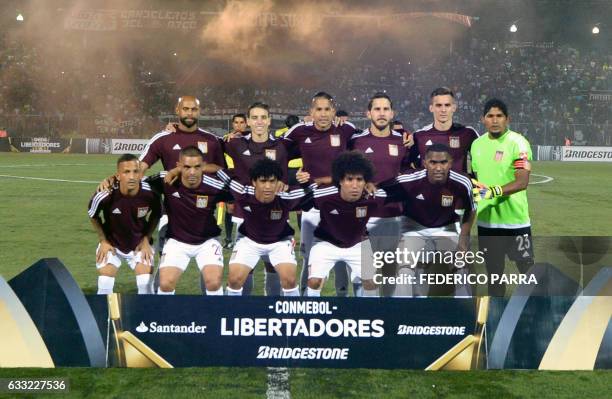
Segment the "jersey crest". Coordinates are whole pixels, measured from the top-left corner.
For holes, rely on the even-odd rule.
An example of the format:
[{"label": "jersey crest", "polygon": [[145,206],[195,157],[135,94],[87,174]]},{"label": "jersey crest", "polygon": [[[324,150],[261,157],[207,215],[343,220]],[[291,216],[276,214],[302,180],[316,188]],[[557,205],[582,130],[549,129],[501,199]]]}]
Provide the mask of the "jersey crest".
[{"label": "jersey crest", "polygon": [[137,218],[142,218],[146,216],[149,211],[149,207],[138,207],[137,210]]},{"label": "jersey crest", "polygon": [[196,202],[196,207],[199,208],[206,208],[208,204],[208,196],[205,196],[197,195]]}]

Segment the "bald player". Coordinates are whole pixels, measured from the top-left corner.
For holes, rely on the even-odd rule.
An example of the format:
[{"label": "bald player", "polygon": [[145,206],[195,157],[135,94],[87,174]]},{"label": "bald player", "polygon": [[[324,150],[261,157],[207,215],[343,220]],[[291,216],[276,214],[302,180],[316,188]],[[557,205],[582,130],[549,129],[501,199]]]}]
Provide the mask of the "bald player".
[{"label": "bald player", "polygon": [[[179,160],[179,154],[182,149],[192,145],[196,147],[202,152],[204,162],[225,165],[224,160],[221,140],[213,134],[198,127],[198,119],[200,115],[200,100],[193,96],[182,96],[177,101],[175,111],[178,118],[178,124],[169,124],[166,129],[154,135],[145,148],[140,157],[140,169],[143,174],[160,159],[164,170],[170,170],[176,166]],[[165,240],[167,217],[163,215],[159,223],[158,251],[161,253]],[[112,177],[106,179],[99,185],[98,190],[107,190],[112,187],[114,180]],[[206,292],[202,281],[202,293]]]}]

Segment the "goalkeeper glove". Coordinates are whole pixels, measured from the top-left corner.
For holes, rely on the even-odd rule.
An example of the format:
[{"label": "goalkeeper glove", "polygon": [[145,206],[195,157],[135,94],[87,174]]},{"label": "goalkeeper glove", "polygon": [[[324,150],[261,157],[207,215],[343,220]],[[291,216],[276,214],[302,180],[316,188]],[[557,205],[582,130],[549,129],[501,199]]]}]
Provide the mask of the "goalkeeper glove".
[{"label": "goalkeeper glove", "polygon": [[495,198],[499,197],[503,195],[503,191],[501,186],[498,185],[494,186],[479,188],[474,188],[474,196],[475,202],[482,200],[486,200]]}]

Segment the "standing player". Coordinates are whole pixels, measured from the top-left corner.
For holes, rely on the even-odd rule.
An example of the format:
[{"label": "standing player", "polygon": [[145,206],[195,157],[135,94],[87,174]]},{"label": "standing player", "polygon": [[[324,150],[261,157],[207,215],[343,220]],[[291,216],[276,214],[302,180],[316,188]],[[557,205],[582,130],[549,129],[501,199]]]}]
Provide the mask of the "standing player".
[{"label": "standing player", "polygon": [[231,192],[235,199],[236,209],[241,209],[245,219],[239,228],[240,236],[237,241],[230,260],[227,293],[231,295],[242,295],[243,285],[248,276],[261,258],[265,258],[276,270],[279,276],[282,287],[283,296],[299,296],[299,292],[296,282],[296,273],[297,265],[294,252],[294,231],[287,222],[290,211],[300,208],[308,193],[303,188],[293,189],[288,192],[276,193],[276,186],[283,176],[283,169],[280,163],[274,160],[264,158],[254,163],[250,170],[250,178],[252,186],[246,186],[231,178],[223,171],[218,172],[219,177],[229,184]]},{"label": "standing player", "polygon": [[[404,212],[407,220],[399,247],[415,253],[425,250],[440,251],[468,251],[470,231],[474,221],[476,208],[472,196],[472,184],[468,176],[451,170],[453,160],[450,149],[445,144],[433,144],[427,148],[424,160],[425,169],[401,175],[381,186],[387,193],[389,200],[395,201],[400,200],[404,202]],[[422,270],[415,267],[427,267],[427,265],[410,264],[400,269],[400,273],[418,275]],[[396,286],[395,296],[411,296],[410,286]],[[469,289],[465,286],[455,287],[457,295],[469,295]],[[428,290],[426,286],[418,286],[417,295],[426,295]],[[463,268],[466,264],[457,262],[451,267]],[[468,269],[462,269],[459,273],[465,273]]]},{"label": "standing player", "polygon": [[[233,222],[232,218],[233,210],[233,204],[227,202],[225,209],[224,221],[225,235],[224,248],[231,248],[233,245]],[[239,113],[232,116],[231,122],[232,126],[232,130],[228,133],[228,137],[234,135],[241,135],[246,134],[247,128],[247,118],[245,114]],[[226,154],[225,158],[228,168],[231,169],[234,167],[233,159]]]},{"label": "standing player", "polygon": [[137,157],[131,154],[125,154],[118,159],[116,178],[118,182],[118,189],[111,192],[105,191],[97,192],[90,201],[88,215],[100,241],[96,254],[96,266],[99,272],[98,283],[98,294],[112,294],[116,274],[124,259],[136,275],[138,294],[151,294],[150,285],[151,270],[154,256],[150,244],[151,236],[159,220],[161,206],[159,196],[152,191],[147,183],[141,181],[142,175]]},{"label": "standing player", "polygon": [[163,182],[164,172],[150,179],[151,185],[163,190],[165,207],[168,215],[168,239],[163,248],[159,271],[160,280],[157,294],[173,295],[178,280],[187,267],[191,259],[195,258],[198,267],[202,274],[207,295],[224,295],[221,283],[223,271],[223,261],[222,246],[216,238],[220,233],[214,214],[216,203],[224,199],[224,182],[203,174],[204,156],[197,147],[189,146],[180,150],[178,166],[180,170],[180,178],[171,184]]},{"label": "standing player", "polygon": [[[225,145],[225,152],[231,158],[234,168],[230,173],[233,178],[242,185],[251,184],[250,170],[257,161],[267,159],[278,161],[281,167],[282,174],[278,181],[287,184],[287,173],[288,155],[285,146],[269,132],[271,121],[268,104],[257,102],[251,105],[247,112],[247,123],[251,131],[247,136],[230,139]],[[266,294],[276,296],[280,295],[281,286],[276,271],[269,262],[265,262],[266,278],[265,286]],[[243,220],[244,214],[238,207],[234,213],[232,220],[239,227]],[[249,274],[245,287],[244,295],[250,295],[253,285],[253,275]]]},{"label": "standing player", "polygon": [[[521,273],[525,273],[534,262],[530,222],[526,189],[529,182],[532,154],[529,142],[520,134],[508,128],[509,119],[507,105],[499,99],[491,99],[485,103],[482,121],[488,133],[476,140],[472,146],[472,168],[479,182],[483,184],[475,198],[479,200],[477,221],[480,250],[486,250],[485,257],[488,274],[502,274],[505,267],[505,256],[514,261]],[[505,285],[489,285],[489,294],[501,296],[505,294]]]},{"label": "standing player", "polygon": [[[287,147],[290,159],[301,157],[303,162],[303,169],[320,186],[331,184],[331,164],[339,154],[347,149],[349,139],[356,131],[355,127],[349,122],[339,125],[334,124],[336,108],[335,102],[332,96],[325,92],[318,92],[313,96],[310,108],[310,114],[312,122],[296,124],[284,134],[283,141]],[[308,265],[308,258],[313,240],[313,233],[320,220],[319,210],[314,208],[302,214],[301,237],[301,248],[304,265]],[[348,275],[344,264],[335,268],[336,276],[336,291],[338,296],[348,296]],[[308,273],[305,266],[302,270],[301,283],[302,290],[305,290]]]},{"label": "standing player", "polygon": [[[366,158],[370,160],[375,170],[373,180],[375,184],[394,178],[404,171],[410,168],[409,164],[408,149],[403,145],[407,135],[390,129],[390,124],[394,116],[393,105],[391,99],[387,94],[378,92],[369,100],[367,115],[371,122],[370,127],[362,132],[352,136],[349,147],[359,151],[364,154]],[[400,217],[402,213],[401,203],[395,202],[373,211],[369,220],[367,227],[373,251],[393,251],[397,246],[400,236]],[[392,265],[385,265],[385,275],[395,274],[395,270]]]},{"label": "standing player", "polygon": [[[366,196],[365,185],[372,180],[374,172],[371,163],[359,152],[346,152],[336,158],[332,164],[333,187],[314,190],[314,204],[320,212],[321,220],[314,232],[316,238],[309,255],[307,296],[320,296],[323,284],[334,264],[341,261],[346,263],[351,271],[351,281],[363,281],[363,294],[367,296],[377,295],[376,287],[373,283],[372,252],[366,229],[369,218],[374,211],[384,205],[385,193],[381,190],[377,191],[375,197]],[[307,172],[299,172],[297,181],[302,181],[310,177]],[[360,292],[355,294],[361,296]]]},{"label": "standing player", "polygon": [[426,126],[413,134],[414,145],[411,148],[411,160],[416,167],[422,166],[427,147],[433,144],[443,144],[449,147],[453,161],[452,170],[456,172],[468,173],[468,154],[473,141],[478,138],[478,134],[472,127],[468,127],[453,122],[453,116],[457,108],[455,101],[454,94],[449,88],[442,87],[434,90],[430,95],[431,99],[429,110],[433,114],[434,120],[432,124]]},{"label": "standing player", "polygon": [[247,130],[247,119],[246,115],[242,113],[238,113],[238,114],[233,115],[231,121],[232,126],[232,130],[229,134],[244,134]]}]

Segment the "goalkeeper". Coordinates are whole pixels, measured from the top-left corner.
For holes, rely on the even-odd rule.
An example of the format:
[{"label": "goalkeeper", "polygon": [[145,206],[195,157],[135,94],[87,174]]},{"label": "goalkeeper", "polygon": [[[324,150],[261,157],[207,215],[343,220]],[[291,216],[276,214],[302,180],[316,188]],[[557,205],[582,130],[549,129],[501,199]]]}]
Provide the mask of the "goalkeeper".
[{"label": "goalkeeper", "polygon": [[[479,243],[479,249],[483,251],[488,274],[500,274],[504,272],[506,255],[515,262],[520,272],[525,273],[534,262],[530,220],[528,211],[527,190],[531,168],[532,153],[529,142],[524,136],[508,128],[509,120],[507,105],[499,99],[490,99],[484,106],[482,121],[486,129],[486,133],[474,141],[471,148],[472,162],[472,169],[478,181],[478,188],[474,189],[475,199],[478,203],[477,220]],[[489,285],[489,295],[504,296],[506,287],[502,284]]]}]

